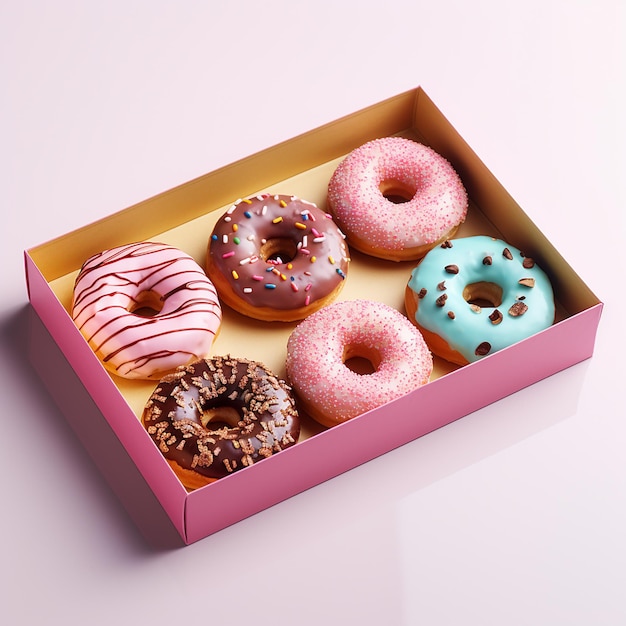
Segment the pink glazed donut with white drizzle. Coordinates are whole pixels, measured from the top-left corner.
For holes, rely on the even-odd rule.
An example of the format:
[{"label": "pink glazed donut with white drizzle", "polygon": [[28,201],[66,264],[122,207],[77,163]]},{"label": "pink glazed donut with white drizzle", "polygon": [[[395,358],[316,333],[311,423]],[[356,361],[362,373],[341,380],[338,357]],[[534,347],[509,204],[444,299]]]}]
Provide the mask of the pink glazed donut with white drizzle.
[{"label": "pink glazed donut with white drizzle", "polygon": [[71,314],[76,325],[105,367],[112,373],[128,379],[157,379],[181,366],[208,356],[221,324],[221,309],[215,288],[202,269],[191,256],[170,245],[150,242],[138,242],[103,251],[94,255],[84,262],[75,281]]},{"label": "pink glazed donut with white drizzle", "polygon": [[[299,406],[311,417],[324,426],[330,427],[344,422],[408,393],[428,382],[433,368],[432,356],[421,334],[411,322],[397,310],[383,303],[365,300],[354,300],[333,303],[310,315],[295,328],[288,339],[286,366],[287,376],[296,394]],[[359,373],[347,363],[357,358],[369,363],[371,367]]]},{"label": "pink glazed donut with white drizzle", "polygon": [[409,139],[398,137],[387,137],[370,141],[350,153],[339,165],[333,174],[328,186],[328,206],[338,225],[345,234],[350,245],[365,254],[392,261],[418,260],[434,247],[453,236],[460,224],[464,222],[468,207],[467,193],[460,178],[452,166],[445,158],[429,147]]}]

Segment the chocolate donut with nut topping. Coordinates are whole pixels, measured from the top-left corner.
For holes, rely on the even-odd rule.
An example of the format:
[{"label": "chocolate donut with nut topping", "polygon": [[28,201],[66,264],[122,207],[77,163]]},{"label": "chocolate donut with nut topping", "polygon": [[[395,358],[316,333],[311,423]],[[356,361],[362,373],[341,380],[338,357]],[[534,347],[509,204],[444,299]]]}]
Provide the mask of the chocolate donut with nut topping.
[{"label": "chocolate donut with nut topping", "polygon": [[205,485],[285,449],[297,442],[300,431],[299,417],[290,387],[259,362],[249,360],[218,356],[197,361],[163,378],[154,390],[143,412],[142,421],[147,431],[185,487],[191,490]]}]

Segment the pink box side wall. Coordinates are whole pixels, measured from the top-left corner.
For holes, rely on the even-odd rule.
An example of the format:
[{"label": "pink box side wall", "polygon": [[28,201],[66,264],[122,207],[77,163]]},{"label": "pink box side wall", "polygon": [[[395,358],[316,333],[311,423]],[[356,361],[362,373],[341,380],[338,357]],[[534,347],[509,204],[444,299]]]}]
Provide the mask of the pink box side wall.
[{"label": "pink box side wall", "polygon": [[474,365],[466,366],[378,409],[317,435],[277,455],[188,496],[186,514],[187,541],[191,543],[223,528],[413,440],[591,356],[602,305],[597,305],[507,349],[501,351]]},{"label": "pink box side wall", "polygon": [[27,280],[30,300],[33,307],[102,413],[106,416],[107,421],[169,515],[180,534],[184,537],[184,503],[186,492],[169,468],[160,453],[154,446],[143,428],[121,396],[109,376],[95,359],[93,353],[82,337],[71,319],[30,257],[27,253],[25,259]]},{"label": "pink box side wall", "polygon": [[[99,407],[107,417],[109,423],[164,507],[185,542],[191,543],[425,434],[592,355],[597,323],[602,309],[601,304],[573,316],[528,339],[474,364],[451,373],[408,395],[347,423],[318,435],[278,455],[196,492],[186,494],[123,400],[107,387],[113,384],[100,366],[94,366],[92,353],[81,339],[69,317],[28,255],[26,261],[29,290],[33,308],[38,311],[68,360]],[[388,425],[384,430],[378,427],[382,420]],[[448,400],[444,406],[440,401],[443,396]],[[262,488],[269,484],[273,486],[271,491]],[[378,437],[371,437],[372,432],[380,433]],[[463,390],[473,391],[464,395]],[[295,477],[286,481],[285,476]]]}]

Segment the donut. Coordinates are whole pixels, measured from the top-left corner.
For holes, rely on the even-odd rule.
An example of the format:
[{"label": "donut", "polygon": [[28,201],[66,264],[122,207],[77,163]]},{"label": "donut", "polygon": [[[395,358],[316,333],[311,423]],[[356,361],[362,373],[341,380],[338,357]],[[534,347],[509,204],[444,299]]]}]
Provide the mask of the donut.
[{"label": "donut", "polygon": [[432,352],[450,362],[461,365],[477,361],[550,326],[554,322],[555,308],[553,291],[549,278],[531,257],[526,256],[515,247],[501,240],[486,236],[474,236],[447,241],[428,253],[412,272],[405,291],[405,304],[407,315],[421,331]]},{"label": "donut", "polygon": [[221,323],[221,309],[215,288],[202,269],[193,258],[173,246],[152,242],[136,242],[100,252],[84,262],[75,281],[71,311],[71,315],[78,328],[107,370],[116,375],[130,379],[157,379],[178,367],[208,355]]},{"label": "donut", "polygon": [[[330,427],[346,421],[407,393],[428,382],[433,366],[432,357],[419,331],[397,310],[383,303],[364,300],[336,302],[311,315],[297,325],[288,338],[286,363],[287,377],[295,392],[301,409],[322,425]],[[371,366],[360,372],[350,366],[350,359],[362,359]]]},{"label": "donut", "polygon": [[328,205],[338,225],[346,235],[350,246],[368,255],[392,261],[417,260],[433,247],[454,235],[458,227],[465,219],[468,206],[467,193],[461,180],[449,162],[431,148],[411,140],[399,137],[387,137],[370,141],[348,154],[334,171],[328,186]]},{"label": "donut", "polygon": [[207,260],[207,273],[216,286],[221,300],[236,311],[249,317],[267,321],[298,321],[334,299],[342,288],[348,272],[349,254],[344,237],[330,216],[313,204],[293,196],[263,194],[255,197],[236,201],[216,223],[209,241]]},{"label": "donut", "polygon": [[297,442],[300,431],[299,417],[290,387],[259,362],[227,356],[215,356],[182,366],[159,382],[144,408],[142,421],[146,430],[184,486],[190,490],[203,486],[283,450]]}]

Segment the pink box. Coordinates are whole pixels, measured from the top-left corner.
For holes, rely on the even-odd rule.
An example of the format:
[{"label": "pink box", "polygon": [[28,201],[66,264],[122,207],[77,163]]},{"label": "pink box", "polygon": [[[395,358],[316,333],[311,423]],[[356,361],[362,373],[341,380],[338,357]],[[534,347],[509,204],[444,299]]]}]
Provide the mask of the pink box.
[{"label": "pink box", "polygon": [[[26,276],[31,304],[48,331],[35,318],[32,335],[33,362],[89,452],[130,510],[138,498],[128,495],[128,484],[145,482],[144,498],[155,497],[185,544],[189,544],[459,418],[592,355],[602,305],[454,129],[422,89],[418,87],[224,167],[25,252]],[[466,185],[470,198],[469,217],[457,235],[488,234],[502,238],[535,258],[551,277],[557,300],[557,322],[545,331],[460,369],[436,358],[432,380],[422,388],[330,430],[305,421],[301,441],[293,447],[191,493],[183,487],[145,431],[138,417],[155,384],[123,381],[106,372],[68,315],[74,278],[84,260],[98,251],[132,241],[158,239],[182,248],[203,265],[207,242],[214,221],[232,201],[261,192],[294,194],[325,206],[327,182],[342,156],[372,138],[392,135],[406,136],[428,144],[451,161]],[[244,320],[226,310],[222,329],[213,353],[259,359],[284,378],[285,341],[295,324],[268,324]],[[361,298],[366,284],[369,296],[403,310],[404,289],[414,263],[379,262],[355,253],[341,299]],[[106,421],[101,424],[96,411],[86,411],[88,419],[78,420],[75,406],[82,389],[82,402],[93,402]],[[53,340],[65,357],[54,356],[54,348],[41,349]],[[73,377],[80,381],[78,389],[65,383]],[[384,419],[386,429],[376,427]]]}]

